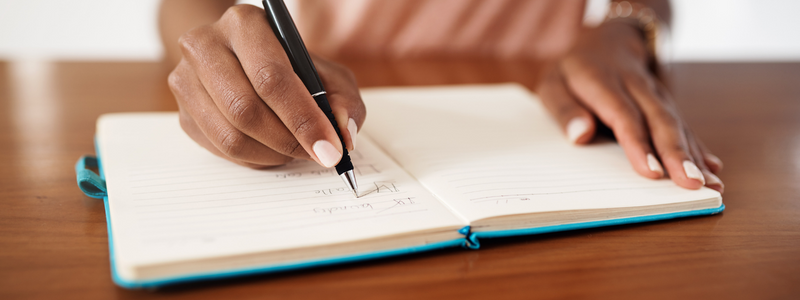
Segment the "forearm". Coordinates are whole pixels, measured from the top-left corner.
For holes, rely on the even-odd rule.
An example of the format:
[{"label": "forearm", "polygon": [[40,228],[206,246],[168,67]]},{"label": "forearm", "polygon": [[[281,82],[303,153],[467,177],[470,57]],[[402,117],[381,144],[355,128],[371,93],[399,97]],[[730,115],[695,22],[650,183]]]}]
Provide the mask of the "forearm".
[{"label": "forearm", "polygon": [[178,64],[182,56],[178,43],[178,38],[187,31],[198,26],[212,23],[220,18],[227,8],[235,4],[235,0],[163,0],[160,5],[159,18],[159,28],[161,40],[164,47],[165,53],[164,61],[171,68]]}]

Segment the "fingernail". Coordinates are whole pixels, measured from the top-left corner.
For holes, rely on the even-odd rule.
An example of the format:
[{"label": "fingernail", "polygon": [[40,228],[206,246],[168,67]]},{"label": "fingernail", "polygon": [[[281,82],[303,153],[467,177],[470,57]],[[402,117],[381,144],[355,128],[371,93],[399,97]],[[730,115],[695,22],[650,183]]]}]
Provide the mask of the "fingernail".
[{"label": "fingernail", "polygon": [[649,153],[646,156],[648,166],[650,170],[657,173],[661,176],[663,177],[664,173],[663,169],[660,163],[655,157],[653,154]]},{"label": "fingernail", "polygon": [[335,166],[341,158],[342,154],[329,142],[325,140],[319,140],[313,144],[312,148],[315,154],[322,165],[328,168]]},{"label": "fingernail", "polygon": [[721,169],[723,165],[722,161],[716,156],[712,154],[704,154],[704,158],[709,162],[716,165],[717,167]]},{"label": "fingernail", "polygon": [[704,177],[706,180],[706,186],[712,187],[713,186],[718,186],[721,193],[724,188],[724,184],[721,181],[717,176],[710,172],[704,171],[703,173]]},{"label": "fingernail", "polygon": [[696,165],[692,162],[688,160],[684,160],[686,161],[683,161],[683,165],[685,173],[688,178],[695,179],[699,181],[704,185],[705,185],[705,179],[702,173]]},{"label": "fingernail", "polygon": [[347,127],[350,134],[351,144],[352,144],[352,148],[355,149],[356,143],[357,126],[354,120],[355,119],[350,118],[348,122],[348,123]]},{"label": "fingernail", "polygon": [[585,118],[581,117],[576,117],[569,121],[567,127],[567,131],[566,129],[568,139],[574,144],[582,135],[584,135],[589,128],[589,123]]}]

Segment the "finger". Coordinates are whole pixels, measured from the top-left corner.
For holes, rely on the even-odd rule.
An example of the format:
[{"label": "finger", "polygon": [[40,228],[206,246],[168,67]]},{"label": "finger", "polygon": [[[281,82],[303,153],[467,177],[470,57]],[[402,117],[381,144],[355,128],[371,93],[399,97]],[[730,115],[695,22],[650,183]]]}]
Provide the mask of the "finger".
[{"label": "finger", "polygon": [[307,159],[311,158],[294,136],[284,124],[256,93],[242,69],[238,60],[232,51],[216,40],[217,35],[211,27],[205,27],[192,30],[181,38],[181,45],[184,50],[186,59],[193,67],[202,85],[215,104],[218,109],[231,125],[253,139],[277,152],[290,157]]},{"label": "finger", "polygon": [[678,118],[668,94],[657,92],[656,82],[646,73],[636,73],[623,78],[627,88],[644,114],[652,138],[652,142],[663,164],[673,181],[682,188],[697,189],[705,185],[705,178],[700,166],[705,167],[702,161],[698,162],[692,154],[688,140],[683,129],[682,121]]},{"label": "finger", "polygon": [[[203,87],[201,83],[186,61],[182,61],[169,76],[169,85],[175,96],[181,110],[181,125],[191,138],[210,151],[222,157],[237,163],[250,166],[270,166],[284,164],[292,159],[292,158],[276,152],[239,131],[231,125],[218,109]],[[201,116],[201,122],[190,116]]]},{"label": "finger", "polygon": [[544,78],[538,89],[541,98],[544,105],[551,115],[555,117],[557,121],[566,134],[569,140],[575,144],[585,144],[589,143],[595,134],[596,126],[593,115],[579,103],[569,91],[560,73],[557,69],[552,69]]},{"label": "finger", "polygon": [[366,114],[366,109],[359,92],[355,77],[352,73],[344,67],[325,60],[312,55],[324,85],[328,93],[328,99],[346,145],[346,148],[351,151],[355,149],[357,132],[365,120]]},{"label": "finger", "polygon": [[243,70],[257,94],[278,117],[302,146],[317,162],[326,167],[335,166],[341,158],[343,151],[342,144],[335,130],[328,119],[311,96],[300,79],[295,74],[289,60],[266,20],[263,9],[248,5],[239,5],[230,8],[223,17],[219,26],[236,29],[226,31],[231,49],[241,63]]},{"label": "finger", "polygon": [[234,160],[224,154],[218,149],[213,144],[203,133],[189,113],[183,108],[179,106],[179,120],[182,128],[190,138],[213,154],[228,159],[228,160],[240,165],[255,169],[265,169],[274,165],[257,164],[239,160]]},{"label": "finger", "polygon": [[[696,138],[696,136],[689,128],[685,123],[683,125],[686,131],[687,136],[689,137],[689,141],[692,146],[697,147],[702,155],[695,159],[702,160],[707,167],[710,172],[715,174],[719,173],[722,169],[724,165],[722,161],[708,149],[705,145],[700,139]],[[664,86],[660,84],[656,86],[658,86],[659,90],[665,90]]]},{"label": "finger", "polygon": [[651,145],[647,127],[639,108],[628,95],[617,78],[602,73],[598,71],[574,65],[567,65],[562,68],[568,86],[572,93],[604,123],[613,131],[618,142],[625,152],[633,168],[641,175],[648,178],[657,179],[664,176],[664,172],[654,155],[654,151]]},{"label": "finger", "polygon": [[[723,169],[724,165],[722,161],[715,155],[706,150],[704,150],[704,157],[703,157],[705,162],[709,167],[710,171],[716,174],[718,173]],[[706,148],[701,146],[701,150]]]},{"label": "finger", "polygon": [[695,142],[704,155],[702,157],[704,162],[712,173],[716,174],[720,172],[724,166],[723,162],[706,147],[702,141],[695,139]]},{"label": "finger", "polygon": [[688,141],[690,151],[696,162],[698,162],[698,166],[703,174],[705,181],[705,186],[714,189],[721,193],[724,193],[724,183],[711,171],[709,166],[705,162],[705,154],[698,139],[693,134],[684,123],[684,131]]}]

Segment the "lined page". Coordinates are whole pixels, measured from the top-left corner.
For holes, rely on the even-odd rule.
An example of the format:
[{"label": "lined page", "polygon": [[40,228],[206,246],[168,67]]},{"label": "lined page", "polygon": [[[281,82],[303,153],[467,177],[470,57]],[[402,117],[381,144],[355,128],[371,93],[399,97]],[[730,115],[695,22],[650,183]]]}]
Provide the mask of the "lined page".
[{"label": "lined page", "polygon": [[367,239],[438,228],[459,228],[467,224],[449,211],[365,137],[359,140],[358,149],[351,154],[362,197],[356,199],[333,169],[325,169],[312,162],[297,160],[283,166],[266,170],[255,170],[236,165],[213,155],[189,139],[181,130],[175,113],[106,114],[98,122],[99,149],[108,186],[112,227],[117,261],[123,265],[138,265],[322,245]]},{"label": "lined page", "polygon": [[682,189],[667,179],[653,180],[641,177],[633,170],[620,147],[611,141],[593,143],[587,146],[574,146],[569,143],[535,97],[522,87],[515,85],[440,87],[404,89],[373,89],[362,92],[370,115],[364,131],[404,168],[444,202],[471,222],[497,216],[542,212],[645,206],[705,199],[720,198],[719,192],[706,188],[696,191]]}]

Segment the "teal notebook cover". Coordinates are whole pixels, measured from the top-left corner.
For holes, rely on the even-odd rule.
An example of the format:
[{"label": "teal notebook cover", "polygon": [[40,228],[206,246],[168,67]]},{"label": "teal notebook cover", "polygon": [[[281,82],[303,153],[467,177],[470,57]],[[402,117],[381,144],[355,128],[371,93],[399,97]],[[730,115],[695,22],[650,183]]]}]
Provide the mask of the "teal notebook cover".
[{"label": "teal notebook cover", "polygon": [[[656,221],[687,217],[717,214],[725,209],[724,205],[716,208],[616,219],[541,227],[510,230],[479,232],[471,232],[469,226],[463,228],[459,231],[465,238],[416,246],[383,251],[342,256],[282,264],[278,264],[232,269],[214,272],[200,273],[138,281],[126,280],[119,276],[115,261],[114,238],[112,232],[109,208],[109,200],[107,196],[101,159],[88,156],[84,156],[79,159],[75,166],[77,182],[79,187],[86,195],[94,198],[103,199],[106,215],[112,279],[118,286],[131,289],[144,288],[155,288],[168,285],[197,281],[210,280],[304,269],[362,261],[416,253],[460,246],[471,249],[480,249],[480,239],[541,234],[562,231]],[[91,167],[98,167],[99,175],[90,170]]]}]

